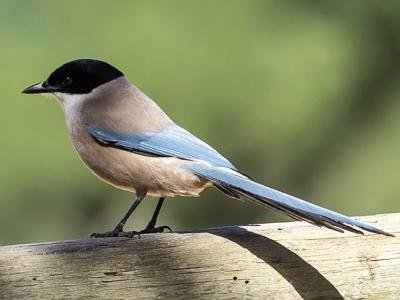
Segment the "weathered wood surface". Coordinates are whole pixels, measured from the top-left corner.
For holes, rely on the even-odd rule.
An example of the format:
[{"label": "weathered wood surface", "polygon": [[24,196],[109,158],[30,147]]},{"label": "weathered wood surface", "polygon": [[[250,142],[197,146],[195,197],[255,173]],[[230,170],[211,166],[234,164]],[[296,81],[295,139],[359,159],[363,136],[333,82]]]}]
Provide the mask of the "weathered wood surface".
[{"label": "weathered wood surface", "polygon": [[400,214],[388,214],[360,218],[396,236],[390,237],[372,234],[361,236],[349,233],[343,234],[298,222],[267,224],[256,226],[214,228],[198,232],[168,233],[144,235],[140,238],[87,239],[0,247],[0,299],[7,299],[155,299],[282,299],[400,299]]}]

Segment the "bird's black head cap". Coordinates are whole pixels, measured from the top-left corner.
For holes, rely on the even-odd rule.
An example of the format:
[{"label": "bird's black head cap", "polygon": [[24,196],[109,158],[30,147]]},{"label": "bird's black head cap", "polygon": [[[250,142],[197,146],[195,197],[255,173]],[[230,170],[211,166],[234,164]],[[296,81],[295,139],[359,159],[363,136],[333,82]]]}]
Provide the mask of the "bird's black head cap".
[{"label": "bird's black head cap", "polygon": [[116,78],[123,76],[123,73],[111,65],[103,61],[92,59],[78,59],[65,63],[53,71],[45,82],[43,82],[43,87],[51,89],[54,91],[71,94],[86,94],[91,92],[95,88]]}]

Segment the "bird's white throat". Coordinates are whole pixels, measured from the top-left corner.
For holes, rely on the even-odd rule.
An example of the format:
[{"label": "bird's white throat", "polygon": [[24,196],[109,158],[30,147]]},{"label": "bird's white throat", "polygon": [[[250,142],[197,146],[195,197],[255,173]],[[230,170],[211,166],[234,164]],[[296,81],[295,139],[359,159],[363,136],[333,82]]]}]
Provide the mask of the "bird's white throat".
[{"label": "bird's white throat", "polygon": [[85,100],[90,94],[69,94],[65,93],[55,92],[54,95],[56,97],[57,101],[62,108],[64,112],[65,117],[68,128],[70,127],[71,123],[73,120],[78,108]]}]

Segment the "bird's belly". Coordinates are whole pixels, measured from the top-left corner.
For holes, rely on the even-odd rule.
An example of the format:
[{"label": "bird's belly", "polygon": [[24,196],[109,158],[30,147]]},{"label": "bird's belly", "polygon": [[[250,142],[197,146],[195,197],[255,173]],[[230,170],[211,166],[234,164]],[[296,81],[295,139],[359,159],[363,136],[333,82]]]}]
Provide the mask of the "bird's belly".
[{"label": "bird's belly", "polygon": [[120,189],[144,193],[160,197],[165,196],[184,195],[197,196],[204,188],[208,183],[208,181],[195,175],[181,166],[186,162],[174,157],[151,157],[133,153],[97,143],[89,136],[85,138],[81,136],[77,138],[72,137],[73,143],[78,154],[82,160],[92,172],[104,181]]}]

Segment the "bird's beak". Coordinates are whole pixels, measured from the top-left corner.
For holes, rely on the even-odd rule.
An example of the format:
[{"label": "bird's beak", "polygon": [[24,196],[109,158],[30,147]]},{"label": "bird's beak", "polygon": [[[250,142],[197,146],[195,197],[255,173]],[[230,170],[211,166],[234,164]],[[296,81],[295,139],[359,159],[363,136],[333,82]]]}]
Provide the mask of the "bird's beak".
[{"label": "bird's beak", "polygon": [[53,87],[48,84],[47,81],[43,81],[43,82],[38,83],[28,87],[23,90],[22,93],[29,94],[48,93],[52,93],[56,91],[56,88]]}]

